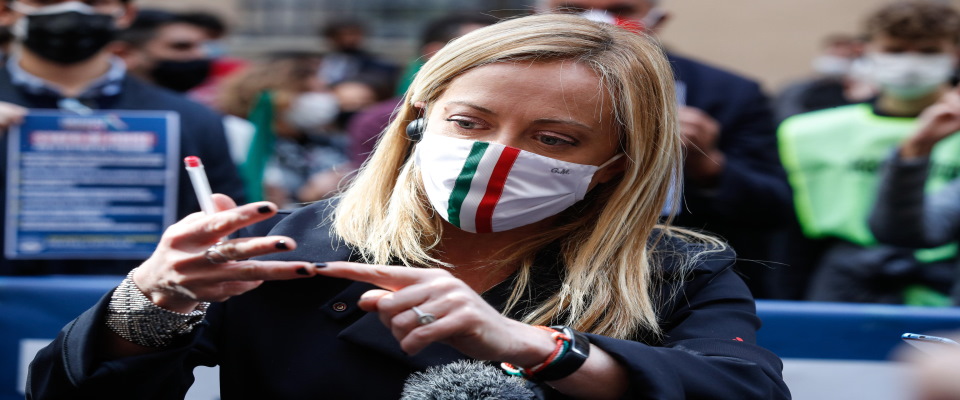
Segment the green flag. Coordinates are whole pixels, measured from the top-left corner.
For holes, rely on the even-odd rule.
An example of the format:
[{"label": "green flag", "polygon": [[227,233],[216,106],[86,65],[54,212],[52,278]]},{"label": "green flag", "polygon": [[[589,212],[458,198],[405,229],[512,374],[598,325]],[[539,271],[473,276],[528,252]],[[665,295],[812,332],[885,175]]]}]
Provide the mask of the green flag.
[{"label": "green flag", "polygon": [[263,179],[264,171],[267,163],[272,157],[275,139],[275,134],[273,130],[274,112],[271,92],[264,91],[259,94],[247,118],[256,128],[245,161],[239,167],[241,177],[244,182],[247,200],[251,202],[264,200]]}]

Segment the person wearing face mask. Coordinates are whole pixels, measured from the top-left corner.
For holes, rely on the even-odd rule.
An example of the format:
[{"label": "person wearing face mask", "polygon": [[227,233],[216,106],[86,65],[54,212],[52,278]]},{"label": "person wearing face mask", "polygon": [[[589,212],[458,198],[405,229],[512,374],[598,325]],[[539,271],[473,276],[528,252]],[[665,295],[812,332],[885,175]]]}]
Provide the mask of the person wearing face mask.
[{"label": "person wearing face mask", "polygon": [[130,26],[119,33],[114,48],[117,55],[123,59],[130,73],[144,80],[180,93],[185,93],[206,81],[210,75],[212,62],[205,50],[206,32],[200,27],[192,24],[178,14],[157,10],[140,10],[137,17]]},{"label": "person wearing face mask", "polygon": [[[757,83],[741,76],[666,50],[677,81],[677,99],[680,105],[679,116],[685,141],[685,166],[682,184],[676,184],[682,202],[668,205],[663,213],[676,213],[674,223],[681,226],[710,231],[726,239],[744,262],[738,263],[738,268],[749,277],[747,281],[756,297],[792,297],[776,280],[781,272],[763,263],[774,258],[771,250],[773,233],[790,220],[789,187],[776,150],[775,127],[769,102]],[[664,8],[664,0],[538,0],[539,11],[573,13],[593,20],[610,23],[635,31],[656,35],[673,16]]]},{"label": "person wearing face mask", "polygon": [[[24,108],[59,109],[71,112],[82,112],[88,109],[147,110],[175,111],[180,116],[180,154],[196,155],[202,158],[215,191],[231,193],[243,199],[242,184],[228,153],[221,117],[212,111],[173,94],[144,83],[130,74],[122,61],[114,56],[110,47],[118,30],[127,27],[136,15],[136,9],[130,0],[60,1],[16,0],[0,12],[0,18],[11,19],[17,48],[0,71],[0,101]],[[0,272],[6,274],[82,273],[121,273],[136,265],[134,261],[98,260],[4,260]],[[188,177],[181,168],[176,194],[176,214],[183,217],[200,209]],[[4,139],[0,157],[6,158],[7,151]],[[16,124],[16,119],[3,118]]]},{"label": "person wearing face mask", "polygon": [[[887,163],[894,169],[915,155],[900,152],[889,162],[890,153],[902,143],[912,143],[908,138],[924,129],[916,117],[934,106],[945,93],[949,92],[957,65],[960,34],[960,13],[945,3],[932,1],[895,2],[878,10],[867,18],[866,29],[869,38],[860,74],[879,89],[879,96],[873,101],[800,115],[787,119],[779,130],[781,156],[788,171],[793,189],[801,236],[797,238],[797,246],[813,246],[821,251],[804,251],[811,259],[808,264],[815,272],[808,295],[812,300],[899,303],[923,305],[942,305],[951,303],[946,295],[951,289],[955,274],[952,260],[956,255],[953,249],[939,248],[917,251],[878,244],[868,225],[868,214],[875,201],[881,170]],[[929,159],[931,166],[927,189],[932,190],[955,178],[960,170],[960,138],[946,138],[937,145],[938,149]]]},{"label": "person wearing face mask", "polygon": [[[213,61],[207,51],[206,43],[209,39],[208,29],[197,23],[195,18],[187,14],[180,14],[158,10],[139,10],[137,17],[131,25],[119,33],[113,50],[125,63],[130,73],[143,80],[187,96],[194,100],[193,90],[201,85],[218,86],[219,82],[209,82],[214,69]],[[256,127],[244,119],[228,114],[223,119],[225,133],[228,140],[231,157],[235,164],[240,165],[245,161],[249,143]]]},{"label": "person wearing face mask", "polygon": [[778,123],[791,116],[812,111],[846,105],[864,100],[872,95],[873,91],[867,91],[866,98],[862,92],[863,84],[851,76],[852,65],[863,54],[863,41],[857,37],[844,34],[833,34],[824,39],[824,46],[820,54],[813,59],[812,66],[816,76],[798,81],[784,88],[774,101],[775,118]]},{"label": "person wearing face mask", "polygon": [[320,65],[320,57],[312,54],[291,53],[274,55],[270,60],[250,67],[227,81],[221,99],[221,107],[231,114],[252,121],[258,130],[249,144],[245,161],[241,166],[241,173],[247,186],[248,198],[260,198],[272,201],[282,208],[294,208],[329,196],[335,192],[340,181],[349,169],[340,169],[348,160],[346,155],[347,135],[336,127],[336,119],[341,109],[337,98],[317,77],[317,70]]},{"label": "person wearing face mask", "polygon": [[277,205],[265,201],[237,207],[227,196],[215,196],[219,213],[188,217],[169,229],[156,252],[98,304],[75,320],[31,362],[27,398],[182,398],[193,381],[193,367],[219,365],[222,398],[347,399],[396,399],[414,373],[463,360],[477,360],[536,387],[545,399],[790,399],[778,357],[755,344],[759,322],[749,290],[733,268],[734,254],[718,239],[658,222],[671,185],[680,172],[682,145],[672,71],[659,46],[648,38],[608,25],[568,15],[536,15],[504,21],[466,34],[439,50],[421,69],[371,157],[342,195],[298,210],[279,221],[268,235],[219,241],[228,233],[277,216]]}]

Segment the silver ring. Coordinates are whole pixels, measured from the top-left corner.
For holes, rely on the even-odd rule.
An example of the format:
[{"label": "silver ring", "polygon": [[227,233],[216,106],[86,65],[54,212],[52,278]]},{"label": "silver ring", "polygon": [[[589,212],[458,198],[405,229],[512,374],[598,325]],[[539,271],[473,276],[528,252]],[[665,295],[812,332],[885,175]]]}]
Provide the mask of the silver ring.
[{"label": "silver ring", "polygon": [[417,307],[415,306],[411,308],[418,316],[418,321],[420,325],[426,325],[436,321],[437,317],[431,313],[424,312]]},{"label": "silver ring", "polygon": [[210,263],[215,264],[224,264],[232,260],[217,248],[224,243],[218,242],[211,246],[205,251],[204,256]]}]

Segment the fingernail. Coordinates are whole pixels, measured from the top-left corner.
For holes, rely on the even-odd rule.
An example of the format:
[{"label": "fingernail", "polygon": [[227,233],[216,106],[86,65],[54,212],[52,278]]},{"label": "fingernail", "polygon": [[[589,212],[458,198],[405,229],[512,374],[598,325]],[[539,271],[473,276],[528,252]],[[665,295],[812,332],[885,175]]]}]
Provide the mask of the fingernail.
[{"label": "fingernail", "polygon": [[309,276],[310,274],[305,267],[301,267],[296,270],[296,272],[297,274],[305,276]]},{"label": "fingernail", "polygon": [[289,248],[289,246],[285,243],[284,239],[279,241],[275,243],[275,248],[281,250],[288,250]]},{"label": "fingernail", "polygon": [[263,205],[258,208],[258,212],[262,214],[270,213],[272,210],[273,209],[269,206],[267,205]]},{"label": "fingernail", "polygon": [[326,266],[328,265],[324,262],[319,262],[314,264],[315,268],[320,269],[328,267]]}]

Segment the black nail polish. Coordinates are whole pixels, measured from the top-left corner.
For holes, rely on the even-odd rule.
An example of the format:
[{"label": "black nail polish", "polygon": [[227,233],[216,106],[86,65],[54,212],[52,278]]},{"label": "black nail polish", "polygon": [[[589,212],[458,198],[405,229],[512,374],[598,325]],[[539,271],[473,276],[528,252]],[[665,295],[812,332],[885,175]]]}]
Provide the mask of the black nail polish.
[{"label": "black nail polish", "polygon": [[272,208],[270,206],[266,205],[263,205],[258,208],[258,212],[262,214],[264,214],[272,212]]},{"label": "black nail polish", "polygon": [[305,276],[311,275],[310,274],[305,267],[301,267],[296,270],[296,271],[297,274]]},{"label": "black nail polish", "polygon": [[284,239],[279,241],[275,243],[275,248],[281,250],[288,250],[289,248],[289,246],[285,243]]},{"label": "black nail polish", "polygon": [[328,267],[326,266],[328,265],[324,262],[319,262],[314,264],[315,268],[320,269]]}]

